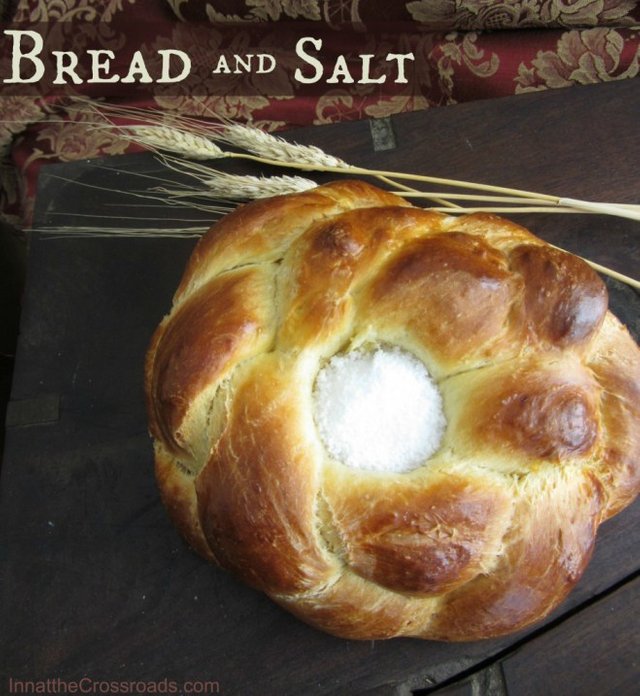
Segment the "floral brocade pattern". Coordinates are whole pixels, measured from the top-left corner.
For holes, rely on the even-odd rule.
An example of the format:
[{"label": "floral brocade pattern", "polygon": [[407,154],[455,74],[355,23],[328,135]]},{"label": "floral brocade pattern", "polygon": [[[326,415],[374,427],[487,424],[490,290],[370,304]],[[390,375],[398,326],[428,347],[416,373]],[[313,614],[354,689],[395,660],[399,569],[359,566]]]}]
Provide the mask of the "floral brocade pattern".
[{"label": "floral brocade pattern", "polygon": [[529,64],[521,62],[516,79],[516,93],[535,91],[542,89],[564,87],[576,84],[592,84],[607,81],[637,77],[639,72],[640,46],[636,47],[635,53],[630,53],[624,61],[625,41],[619,31],[596,28],[578,33],[570,32],[563,34],[554,50],[538,52],[536,56]]},{"label": "floral brocade pattern", "polygon": [[290,20],[323,21],[332,26],[363,25],[382,22],[409,21],[418,23],[424,28],[434,30],[490,30],[532,27],[579,28],[602,26],[632,26],[640,22],[640,8],[636,0],[524,0],[505,2],[494,2],[490,0],[411,0],[407,2],[390,2],[384,0],[281,0],[166,0],[180,20],[223,22],[256,22]]},{"label": "floral brocade pattern", "polygon": [[93,22],[97,21],[110,22],[118,12],[122,11],[125,5],[133,5],[137,0],[18,0],[14,21],[23,22],[49,22],[54,21],[59,22],[82,21]]},{"label": "floral brocade pattern", "polygon": [[[257,27],[271,36],[271,45],[277,44],[279,23],[299,27],[300,35],[312,35],[315,27],[339,29],[323,49],[323,61],[332,66],[340,53],[355,63],[360,52],[382,55],[399,50],[413,52],[415,60],[409,85],[397,91],[384,91],[371,84],[326,84],[310,97],[294,79],[295,63],[281,60],[271,74],[238,76],[239,92],[207,97],[185,88],[182,93],[161,94],[158,90],[135,105],[201,116],[211,114],[256,125],[267,130],[366,118],[383,118],[399,113],[493,97],[637,77],[640,71],[640,3],[623,0],[527,0],[495,3],[484,0],[414,0],[392,3],[374,0],[148,0],[18,0],[13,18],[25,26],[38,24],[63,47],[81,51],[97,36],[102,47],[120,54],[144,46],[154,51],[179,45],[196,46],[206,62],[215,63],[225,31],[228,50],[244,53],[265,50],[253,33]],[[14,85],[4,83],[0,97],[0,214],[19,224],[29,224],[38,170],[45,163],[119,154],[133,147],[95,126],[88,117],[69,112],[57,97],[32,98],[13,89]],[[370,23],[384,21],[383,33],[363,31]],[[87,84],[76,87],[81,95],[96,96]],[[206,34],[204,41],[195,36],[196,26]],[[161,39],[151,27],[164,27]],[[85,29],[74,32],[72,19]]]},{"label": "floral brocade pattern", "polygon": [[405,5],[413,20],[432,26],[449,27],[462,30],[490,30],[515,28],[621,26],[630,26],[638,22],[638,4],[633,0],[526,0],[519,2],[493,2],[486,0],[442,0],[436,3],[429,0],[415,0]]}]

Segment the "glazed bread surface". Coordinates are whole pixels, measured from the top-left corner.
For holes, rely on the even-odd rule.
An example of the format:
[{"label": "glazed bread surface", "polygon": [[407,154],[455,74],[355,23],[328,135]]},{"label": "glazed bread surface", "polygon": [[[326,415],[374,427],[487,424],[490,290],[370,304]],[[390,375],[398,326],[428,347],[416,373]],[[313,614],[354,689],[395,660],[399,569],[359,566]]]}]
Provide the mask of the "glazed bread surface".
[{"label": "glazed bread surface", "polygon": [[[640,349],[609,310],[606,288],[596,273],[580,259],[552,247],[512,222],[485,213],[456,218],[426,211],[361,181],[350,181],[248,204],[219,221],[196,246],[171,307],[152,339],[146,361],[146,391],[159,488],[173,521],[193,548],[316,627],[339,636],[366,639],[406,636],[447,640],[472,640],[506,634],[541,619],[560,603],[581,576],[590,557],[599,524],[629,504],[640,490]],[[333,356],[383,347],[406,351],[423,363],[440,390],[447,426],[438,450],[420,466],[406,473],[355,470],[329,455],[314,420],[313,393],[317,374]]]}]

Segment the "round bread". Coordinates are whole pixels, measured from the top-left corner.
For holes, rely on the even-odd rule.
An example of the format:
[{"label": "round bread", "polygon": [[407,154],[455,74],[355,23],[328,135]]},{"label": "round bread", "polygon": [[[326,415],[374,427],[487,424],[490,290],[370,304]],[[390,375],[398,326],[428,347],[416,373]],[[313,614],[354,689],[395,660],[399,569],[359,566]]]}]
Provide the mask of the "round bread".
[{"label": "round bread", "polygon": [[[471,640],[505,634],[539,620],[559,604],[585,571],[600,523],[629,504],[640,490],[640,349],[609,310],[605,284],[582,260],[549,246],[518,225],[492,215],[446,216],[413,207],[398,197],[359,181],[329,184],[309,192],[259,201],[239,208],[216,224],[195,248],[169,313],[156,331],[147,356],[146,387],[159,487],[172,519],[193,548],[316,627],[343,637],[369,639],[405,636],[447,640]],[[350,467],[327,450],[314,415],[314,388],[319,373],[335,356],[381,349],[405,351],[425,367],[441,394],[447,427],[435,452],[410,471],[371,471]]]}]

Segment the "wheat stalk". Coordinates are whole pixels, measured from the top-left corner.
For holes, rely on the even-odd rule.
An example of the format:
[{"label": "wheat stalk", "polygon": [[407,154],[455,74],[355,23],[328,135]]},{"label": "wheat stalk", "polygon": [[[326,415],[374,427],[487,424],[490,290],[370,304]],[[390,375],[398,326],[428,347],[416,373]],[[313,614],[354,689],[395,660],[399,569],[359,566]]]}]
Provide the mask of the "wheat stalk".
[{"label": "wheat stalk", "polygon": [[180,198],[199,196],[227,200],[249,200],[305,191],[318,187],[317,183],[309,179],[298,176],[287,175],[266,177],[262,176],[242,175],[231,174],[211,169],[209,177],[201,180],[205,188],[198,190],[183,188],[172,189],[164,187],[155,188],[156,191]]},{"label": "wheat stalk", "polygon": [[210,139],[204,136],[192,133],[175,127],[159,125],[146,126],[142,125],[134,125],[121,128],[122,132],[132,140],[149,149],[167,151],[190,158],[202,160],[216,159],[228,156],[225,152]]},{"label": "wheat stalk", "polygon": [[248,200],[305,191],[317,187],[317,183],[310,179],[299,176],[284,175],[272,176],[260,176],[233,174],[214,169],[197,162],[186,162],[170,155],[163,155],[161,158],[165,166],[181,174],[186,175],[198,182],[199,188],[195,189],[184,186],[180,188],[159,188],[153,189],[170,195],[183,198],[189,195],[202,196],[209,198],[216,197],[228,200]]},{"label": "wheat stalk", "polygon": [[[473,189],[486,192],[510,196],[525,200],[531,199],[555,206],[561,206],[577,210],[616,216],[640,221],[640,209],[622,204],[605,203],[586,201],[501,186],[433,176],[373,169],[349,165],[345,168],[321,165],[314,167],[307,163],[291,163],[285,164],[277,160],[264,158],[249,154],[238,153],[232,156],[254,161],[263,165],[276,166],[286,166],[306,171],[314,169],[319,172],[357,175],[364,176],[385,177],[388,181],[397,179],[460,188]],[[446,194],[439,194],[441,198],[446,198]]]},{"label": "wheat stalk", "polygon": [[[172,152],[193,159],[242,158],[252,160],[264,165],[295,168],[301,170],[353,175],[372,176],[389,183],[401,180],[484,191],[490,194],[498,194],[516,199],[535,200],[537,204],[624,217],[640,221],[640,210],[633,206],[587,201],[566,197],[561,197],[512,188],[440,177],[366,168],[350,165],[314,146],[298,145],[251,126],[238,124],[216,126],[206,135],[171,125],[130,126],[123,129],[133,140],[146,147]],[[403,185],[405,196],[430,198],[441,205],[452,208],[456,206],[446,194],[421,193]],[[224,151],[213,140],[222,141],[245,150],[245,153]]]},{"label": "wheat stalk", "polygon": [[600,202],[585,201],[564,197],[558,199],[558,205],[576,209],[581,212],[586,212],[611,215],[640,221],[640,206],[624,204],[615,204]]},{"label": "wheat stalk", "polygon": [[288,164],[305,164],[314,169],[321,166],[344,168],[348,166],[344,161],[323,151],[319,147],[293,143],[249,125],[233,124],[225,127],[218,136],[220,140],[260,157],[273,160]]},{"label": "wheat stalk", "polygon": [[[640,220],[640,207],[635,205],[594,202],[493,185],[425,175],[368,168],[350,165],[316,147],[295,144],[251,126],[222,122],[211,124],[201,120],[174,116],[169,125],[165,119],[137,109],[134,116],[152,125],[128,126],[123,130],[131,140],[157,152],[170,152],[188,159],[163,156],[166,166],[199,180],[206,189],[194,192],[187,189],[155,189],[169,196],[172,203],[183,204],[192,195],[216,198],[247,199],[312,188],[316,183],[301,177],[253,177],[225,174],[187,160],[231,158],[244,159],[263,165],[301,170],[372,177],[399,189],[399,194],[407,198],[425,198],[436,204],[432,209],[452,214],[479,212],[519,213],[530,212],[565,213],[573,212],[605,214]],[[422,192],[402,182],[425,184],[479,191],[483,194]],[[637,288],[640,284],[635,280],[585,259],[587,263],[601,272]],[[464,199],[486,203],[508,203],[510,207],[492,206],[460,207],[456,201]],[[222,142],[245,151],[232,152],[221,149],[215,142]],[[204,211],[209,208],[195,205]]]},{"label": "wheat stalk", "polygon": [[126,228],[122,227],[64,226],[55,226],[31,228],[29,232],[37,232],[45,237],[54,239],[63,238],[90,238],[103,237],[107,238],[124,237],[132,237],[155,238],[161,237],[172,238],[200,238],[210,229],[211,225],[162,229],[156,227],[152,228],[146,227],[136,227]]},{"label": "wheat stalk", "polygon": [[516,206],[469,206],[453,208],[445,206],[440,207],[431,205],[428,209],[435,212],[441,212],[452,215],[483,213],[500,214],[519,214],[538,213],[567,214],[593,214],[596,212],[574,208],[544,205],[518,205]]}]

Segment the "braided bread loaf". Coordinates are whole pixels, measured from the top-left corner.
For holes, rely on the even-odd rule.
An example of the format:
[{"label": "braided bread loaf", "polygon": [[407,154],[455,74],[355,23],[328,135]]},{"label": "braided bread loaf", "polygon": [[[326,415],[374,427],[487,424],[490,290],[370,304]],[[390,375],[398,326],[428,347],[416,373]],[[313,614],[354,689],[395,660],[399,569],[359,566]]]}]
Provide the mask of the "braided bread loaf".
[{"label": "braided bread loaf", "polygon": [[[581,576],[591,554],[598,525],[630,503],[640,490],[640,349],[607,307],[607,290],[597,275],[578,258],[553,248],[515,224],[491,215],[445,216],[420,209],[365,183],[352,181],[325,185],[312,191],[250,203],[222,219],[197,245],[175,296],[173,308],[156,331],[147,356],[146,386],[159,489],[175,524],[197,552],[230,571],[312,625],[339,636],[371,639],[404,635],[447,640],[470,640],[508,633],[541,618],[558,605]],[[328,452],[314,416],[314,388],[320,370],[335,356],[381,349],[405,351],[427,368],[441,395],[447,426],[435,453],[410,471],[370,471],[349,466]]]}]

